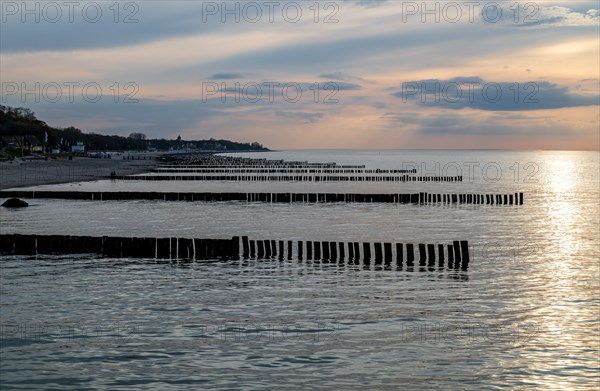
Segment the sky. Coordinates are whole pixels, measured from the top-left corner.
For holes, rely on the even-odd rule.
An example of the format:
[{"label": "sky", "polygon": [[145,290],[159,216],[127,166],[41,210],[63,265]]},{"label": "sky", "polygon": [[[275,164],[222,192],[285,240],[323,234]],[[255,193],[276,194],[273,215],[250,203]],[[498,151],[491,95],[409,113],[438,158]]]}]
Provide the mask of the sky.
[{"label": "sky", "polygon": [[149,138],[220,139],[261,143],[272,149],[338,148],[353,149],[451,148],[562,149],[585,150],[600,148],[600,18],[598,1],[434,1],[358,0],[326,1],[143,1],[1,1],[0,6],[0,79],[3,105],[31,108],[39,118],[56,127],[76,126],[86,132],[125,135],[143,131]]}]

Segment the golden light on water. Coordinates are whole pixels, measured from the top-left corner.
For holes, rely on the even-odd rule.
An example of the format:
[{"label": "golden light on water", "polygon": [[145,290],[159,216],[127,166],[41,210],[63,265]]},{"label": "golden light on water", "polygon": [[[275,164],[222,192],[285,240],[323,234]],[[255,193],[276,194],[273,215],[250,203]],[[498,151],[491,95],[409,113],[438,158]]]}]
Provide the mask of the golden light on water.
[{"label": "golden light on water", "polygon": [[549,161],[548,168],[547,187],[546,192],[549,196],[548,214],[551,225],[553,229],[549,234],[553,237],[550,239],[557,243],[559,252],[557,261],[565,265],[564,259],[577,251],[578,245],[578,239],[573,235],[579,214],[583,212],[577,208],[578,204],[572,201],[577,197],[577,181],[576,170],[577,168],[572,156],[566,156],[562,157],[558,154],[557,159]]},{"label": "golden light on water", "polygon": [[[543,169],[544,173],[539,190],[547,201],[533,217],[543,221],[544,230],[539,231],[548,247],[537,249],[535,259],[540,275],[531,282],[531,301],[532,307],[528,319],[534,319],[539,328],[535,335],[534,350],[526,353],[528,369],[534,371],[546,371],[545,379],[536,385],[544,389],[567,390],[579,389],[571,380],[556,374],[562,371],[585,374],[576,367],[580,364],[576,357],[568,354],[556,353],[589,348],[598,343],[596,326],[591,322],[582,322],[582,319],[594,319],[589,307],[581,304],[593,299],[594,293],[585,287],[593,272],[589,267],[590,256],[589,225],[590,216],[597,214],[597,209],[590,209],[585,198],[590,189],[584,184],[591,174],[578,164],[580,158],[576,152],[558,152],[545,162]],[[569,332],[575,325],[579,328],[578,333]],[[545,358],[539,362],[540,356]]]},{"label": "golden light on water", "polygon": [[572,191],[576,184],[574,179],[576,171],[575,163],[571,158],[565,157],[549,162],[548,170],[550,185],[550,190],[558,196],[562,196],[565,193]]}]

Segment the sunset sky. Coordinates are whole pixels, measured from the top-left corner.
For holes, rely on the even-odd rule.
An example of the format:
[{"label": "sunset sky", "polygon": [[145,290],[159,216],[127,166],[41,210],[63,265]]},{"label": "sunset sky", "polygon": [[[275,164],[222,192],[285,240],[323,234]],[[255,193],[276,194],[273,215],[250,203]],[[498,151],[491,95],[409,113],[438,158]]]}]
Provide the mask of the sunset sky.
[{"label": "sunset sky", "polygon": [[[345,1],[250,2],[152,1],[124,2],[74,2],[70,9],[61,2],[2,2],[0,71],[2,86],[2,105],[31,107],[40,118],[53,126],[76,126],[87,132],[125,135],[141,131],[151,138],[174,138],[180,135],[185,139],[225,138],[243,142],[258,141],[273,149],[334,148],[484,148],[598,149],[600,48],[598,1],[411,2],[378,0],[349,0]],[[256,85],[262,89],[262,96],[257,96]]]}]

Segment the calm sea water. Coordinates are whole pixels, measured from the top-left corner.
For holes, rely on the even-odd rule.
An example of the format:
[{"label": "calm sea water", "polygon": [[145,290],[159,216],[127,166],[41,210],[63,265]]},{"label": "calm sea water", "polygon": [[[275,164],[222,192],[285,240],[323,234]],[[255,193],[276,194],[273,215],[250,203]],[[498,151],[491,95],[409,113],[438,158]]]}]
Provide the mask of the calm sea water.
[{"label": "calm sea water", "polygon": [[0,233],[72,234],[137,236],[222,237],[245,235],[258,239],[447,243],[458,239],[469,240],[473,257],[468,271],[411,272],[294,261],[166,262],[152,260],[98,258],[93,255],[67,256],[0,256],[0,384],[2,389],[166,389],[591,389],[598,389],[600,377],[599,153],[593,152],[421,151],[287,151],[249,154],[245,156],[365,165],[369,168],[415,168],[452,176],[460,168],[463,183],[253,183],[102,181],[39,187],[46,189],[164,191],[445,192],[510,193],[525,191],[524,206],[430,206],[359,204],[271,204],[236,202],[209,203],[128,201],[122,202],[32,200],[29,209],[1,211]]}]

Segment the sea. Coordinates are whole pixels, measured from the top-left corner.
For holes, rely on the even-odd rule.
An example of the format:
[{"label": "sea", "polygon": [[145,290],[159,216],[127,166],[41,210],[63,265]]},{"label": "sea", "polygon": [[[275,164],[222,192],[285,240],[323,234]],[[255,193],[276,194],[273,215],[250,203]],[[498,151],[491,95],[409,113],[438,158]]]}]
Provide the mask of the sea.
[{"label": "sea", "polygon": [[90,254],[70,255],[0,256],[0,389],[96,390],[100,389],[335,390],[597,390],[600,386],[600,168],[598,152],[558,151],[451,150],[304,150],[225,154],[232,156],[357,165],[373,169],[416,169],[420,175],[462,176],[462,182],[253,182],[106,180],[31,187],[35,190],[107,191],[370,193],[446,193],[505,194],[524,193],[524,205],[335,203],[191,202],[134,200],[122,201],[31,199],[29,208],[0,211],[0,233],[205,238],[228,238],[245,235],[255,239],[354,242],[451,243],[455,240],[468,240],[470,251],[469,269],[410,270],[293,259],[211,260],[205,261],[111,258]]}]

